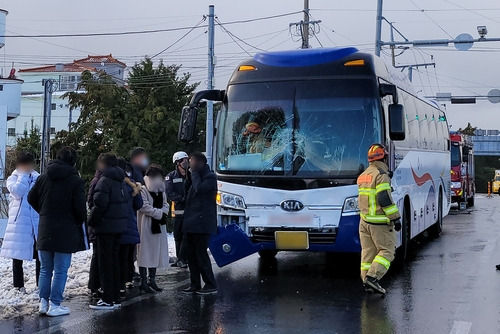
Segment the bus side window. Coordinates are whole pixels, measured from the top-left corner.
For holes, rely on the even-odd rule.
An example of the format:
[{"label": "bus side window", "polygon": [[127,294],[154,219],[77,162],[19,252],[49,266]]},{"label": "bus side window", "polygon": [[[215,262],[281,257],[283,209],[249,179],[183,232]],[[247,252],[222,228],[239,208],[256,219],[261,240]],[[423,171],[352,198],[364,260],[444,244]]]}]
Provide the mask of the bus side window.
[{"label": "bus side window", "polygon": [[430,143],[430,148],[433,150],[437,150],[439,149],[438,144],[438,138],[436,126],[436,123],[437,125],[435,111],[432,107],[428,106],[429,113],[428,114],[428,124]]},{"label": "bus side window", "polygon": [[420,104],[420,100],[416,99],[415,102],[416,111],[418,116],[419,130],[420,138],[419,143],[419,147],[423,149],[429,149],[430,140],[429,139],[428,110],[425,103]]},{"label": "bus side window", "polygon": [[409,136],[408,141],[410,148],[418,148],[419,146],[420,131],[419,130],[419,120],[416,111],[414,103],[410,97],[406,92],[402,92],[403,102],[404,100],[404,105],[407,117],[408,131]]}]

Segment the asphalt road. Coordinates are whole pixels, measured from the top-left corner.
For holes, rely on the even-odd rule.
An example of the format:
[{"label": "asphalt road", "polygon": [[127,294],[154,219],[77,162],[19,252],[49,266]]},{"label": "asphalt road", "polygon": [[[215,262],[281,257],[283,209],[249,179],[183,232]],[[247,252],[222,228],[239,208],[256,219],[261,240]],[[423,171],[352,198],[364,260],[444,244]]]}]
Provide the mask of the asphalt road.
[{"label": "asphalt road", "polygon": [[405,264],[394,266],[381,284],[389,290],[386,298],[364,293],[358,277],[359,265],[357,257],[328,256],[321,253],[280,253],[275,261],[265,263],[256,255],[215,271],[220,293],[216,296],[185,296],[176,291],[187,283],[187,271],[172,271],[160,278],[166,291],[152,295],[135,295],[124,303],[121,310],[109,311],[92,311],[87,308],[88,297],[84,296],[68,301],[73,313],[67,317],[53,318],[34,316],[14,319],[0,322],[0,333],[197,333],[236,334],[253,333],[359,333],[367,334],[410,333],[462,334],[475,333],[487,334],[500,332],[499,314],[500,306],[500,273],[493,268],[500,260],[500,197],[486,198],[482,196],[476,200],[476,206],[471,213],[454,211],[445,219],[442,237],[437,239],[421,238],[414,248],[412,258]]}]

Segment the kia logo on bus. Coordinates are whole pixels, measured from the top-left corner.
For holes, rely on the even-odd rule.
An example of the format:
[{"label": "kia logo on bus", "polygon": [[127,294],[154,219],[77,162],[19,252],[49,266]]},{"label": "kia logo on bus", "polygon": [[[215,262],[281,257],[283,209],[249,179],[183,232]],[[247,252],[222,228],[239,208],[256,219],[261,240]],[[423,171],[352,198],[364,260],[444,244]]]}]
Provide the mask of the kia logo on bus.
[{"label": "kia logo on bus", "polygon": [[304,208],[304,204],[301,202],[297,200],[285,200],[280,203],[280,207],[285,211],[299,211],[303,209]]}]

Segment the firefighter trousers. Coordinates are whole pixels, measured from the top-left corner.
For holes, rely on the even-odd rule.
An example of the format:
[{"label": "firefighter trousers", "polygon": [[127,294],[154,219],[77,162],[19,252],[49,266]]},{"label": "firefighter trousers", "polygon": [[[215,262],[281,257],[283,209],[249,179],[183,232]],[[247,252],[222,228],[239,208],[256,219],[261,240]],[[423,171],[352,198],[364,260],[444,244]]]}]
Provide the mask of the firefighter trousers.
[{"label": "firefighter trousers", "polygon": [[362,220],[361,219],[359,229],[360,239],[362,251],[361,252],[361,278],[364,282],[367,276],[375,278],[379,280],[384,276],[389,268],[391,263],[394,259],[396,247],[396,235],[393,224],[369,224]]}]

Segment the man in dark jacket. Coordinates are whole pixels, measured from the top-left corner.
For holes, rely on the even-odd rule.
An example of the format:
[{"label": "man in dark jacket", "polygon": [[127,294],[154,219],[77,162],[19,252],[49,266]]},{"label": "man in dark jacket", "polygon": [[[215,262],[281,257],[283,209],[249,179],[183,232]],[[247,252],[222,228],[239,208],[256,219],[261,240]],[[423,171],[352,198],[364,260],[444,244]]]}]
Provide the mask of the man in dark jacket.
[{"label": "man in dark jacket", "polygon": [[173,231],[176,249],[177,261],[172,264],[172,267],[187,268],[187,255],[186,242],[183,242],[182,222],[183,218],[185,203],[185,184],[189,162],[189,156],[184,151],[179,151],[174,154],[172,159],[176,169],[168,174],[165,180],[167,199],[172,202],[172,209],[171,211],[173,219],[174,227]]},{"label": "man in dark jacket", "polygon": [[131,173],[131,179],[144,185],[144,180],[145,172],[148,167],[150,163],[149,161],[149,157],[147,152],[144,148],[140,147],[134,147],[130,152],[130,164],[132,168]]},{"label": "man in dark jacket", "polygon": [[[196,293],[202,295],[217,294],[217,288],[210,259],[207,250],[211,235],[216,233],[217,226],[216,209],[216,203],[217,183],[215,174],[209,168],[206,157],[201,153],[197,152],[190,156],[190,185],[186,196],[184,217],[182,226],[182,230],[186,235],[186,242],[188,250],[188,261],[190,272],[191,283],[189,287],[183,290],[184,293]],[[206,285],[201,290],[201,283],[200,274]]]},{"label": "man in dark jacket", "polygon": [[[143,207],[143,200],[141,194],[141,184],[131,179],[127,176],[125,180],[127,192],[128,208],[128,219],[127,228],[121,237],[120,242],[119,260],[120,264],[120,293],[123,294],[127,283],[132,289],[133,285],[132,281],[135,270],[134,264],[135,258],[134,254],[135,247],[140,241],[140,237],[137,225],[137,211]],[[120,157],[118,159],[118,166],[125,171],[127,164],[124,158]]]},{"label": "man in dark jacket", "polygon": [[75,167],[77,160],[77,154],[75,150],[69,147],[64,147],[57,153],[56,160],[50,161],[44,173],[38,179],[28,196],[28,202],[40,215],[37,248],[39,252],[41,264],[41,269],[39,285],[40,305],[39,313],[54,316],[69,314],[69,308],[62,306],[63,294],[67,278],[67,272],[71,262],[71,254],[86,249],[83,224],[86,219],[86,209],[84,183]]},{"label": "man in dark jacket", "polygon": [[89,219],[89,225],[94,229],[96,236],[96,242],[98,249],[98,264],[103,292],[102,298],[96,304],[89,305],[91,309],[108,310],[120,307],[120,276],[119,253],[121,234],[126,231],[129,216],[128,207],[127,191],[125,181],[125,172],[117,166],[117,159],[115,155],[110,153],[100,155],[98,159],[105,167],[103,174],[96,185],[93,201],[94,206],[91,211]]}]

